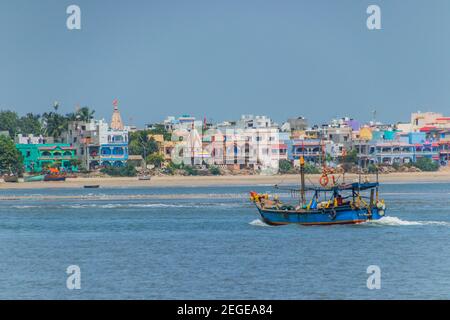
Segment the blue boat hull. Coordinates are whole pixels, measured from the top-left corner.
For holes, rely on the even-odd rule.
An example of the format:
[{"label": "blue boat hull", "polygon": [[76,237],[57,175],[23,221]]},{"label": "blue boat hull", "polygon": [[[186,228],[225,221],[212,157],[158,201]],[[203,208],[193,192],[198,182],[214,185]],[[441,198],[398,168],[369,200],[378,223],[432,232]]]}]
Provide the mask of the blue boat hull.
[{"label": "blue boat hull", "polygon": [[260,214],[264,222],[270,225],[283,225],[290,224],[313,225],[325,225],[348,224],[356,224],[365,222],[371,220],[377,220],[381,218],[385,215],[385,210],[380,210],[374,206],[369,213],[367,208],[353,209],[349,206],[334,209],[314,210],[303,211],[285,210],[286,211],[278,210],[262,209],[257,205]]}]

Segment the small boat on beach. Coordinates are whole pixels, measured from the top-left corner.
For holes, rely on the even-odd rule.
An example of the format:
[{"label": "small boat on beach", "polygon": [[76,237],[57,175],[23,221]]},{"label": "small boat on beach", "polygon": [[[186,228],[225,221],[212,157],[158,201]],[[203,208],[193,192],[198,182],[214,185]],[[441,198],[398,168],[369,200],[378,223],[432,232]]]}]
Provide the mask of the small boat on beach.
[{"label": "small boat on beach", "polygon": [[91,189],[95,188],[99,188],[101,186],[99,185],[84,185],[84,188],[91,188],[89,189],[93,188]]},{"label": "small boat on beach", "polygon": [[18,181],[18,176],[13,174],[9,175],[4,175],[3,178],[4,182],[11,183],[17,183]]},{"label": "small boat on beach", "polygon": [[[377,220],[385,216],[385,212],[386,208],[384,200],[379,199],[379,191],[378,174],[376,182],[371,183],[367,181],[363,182],[345,183],[338,184],[333,176],[325,170],[320,179],[320,187],[305,187],[304,161],[302,157],[300,161],[301,183],[300,189],[294,189],[284,188],[284,189],[300,195],[298,202],[292,204],[288,203],[283,203],[277,196],[271,197],[266,194],[259,194],[255,192],[250,192],[250,198],[257,208],[262,219],[266,224],[275,225],[297,224],[310,226],[316,225],[358,224],[372,220]],[[306,196],[307,191],[311,193],[311,197],[308,202]]]},{"label": "small boat on beach", "polygon": [[151,180],[151,176],[146,174],[142,175],[140,175],[138,176],[138,180],[143,181],[149,181]]},{"label": "small boat on beach", "polygon": [[61,172],[58,168],[50,168],[48,173],[44,175],[44,181],[65,181],[67,177],[67,175],[66,174]]},{"label": "small boat on beach", "polygon": [[44,181],[64,181],[66,180],[66,176],[65,175],[57,174],[46,174],[44,177]]},{"label": "small boat on beach", "polygon": [[35,175],[31,176],[25,176],[24,178],[24,182],[34,182],[43,181],[45,176],[46,175]]}]

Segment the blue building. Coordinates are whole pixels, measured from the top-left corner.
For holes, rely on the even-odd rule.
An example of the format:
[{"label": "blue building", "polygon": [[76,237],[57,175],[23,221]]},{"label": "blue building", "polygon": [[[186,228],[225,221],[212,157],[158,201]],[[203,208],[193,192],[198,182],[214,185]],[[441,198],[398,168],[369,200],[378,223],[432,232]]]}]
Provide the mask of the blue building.
[{"label": "blue building", "polygon": [[324,147],[319,139],[313,139],[299,140],[296,139],[284,141],[287,146],[287,155],[288,159],[294,163],[294,165],[299,165],[299,160],[302,156],[306,162],[314,164],[320,164],[322,160]]},{"label": "blue building", "polygon": [[100,133],[100,146],[99,150],[100,154],[100,166],[109,166],[120,167],[125,166],[128,159],[128,130],[123,124],[117,106],[115,106],[110,128],[106,123],[102,123],[99,129]]},{"label": "blue building", "polygon": [[128,144],[123,143],[121,144],[103,144],[100,146],[101,166],[110,166],[121,167],[125,165],[128,159]]}]

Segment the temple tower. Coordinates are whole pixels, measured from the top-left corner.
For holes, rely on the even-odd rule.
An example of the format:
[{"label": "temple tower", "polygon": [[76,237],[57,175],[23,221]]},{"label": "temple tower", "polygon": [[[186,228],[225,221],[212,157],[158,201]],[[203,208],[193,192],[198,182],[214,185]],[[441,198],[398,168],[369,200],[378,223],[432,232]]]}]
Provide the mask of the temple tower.
[{"label": "temple tower", "polygon": [[124,129],[124,125],[122,121],[120,113],[118,109],[118,101],[116,98],[113,102],[114,109],[113,112],[111,123],[111,129],[116,130],[122,130]]}]

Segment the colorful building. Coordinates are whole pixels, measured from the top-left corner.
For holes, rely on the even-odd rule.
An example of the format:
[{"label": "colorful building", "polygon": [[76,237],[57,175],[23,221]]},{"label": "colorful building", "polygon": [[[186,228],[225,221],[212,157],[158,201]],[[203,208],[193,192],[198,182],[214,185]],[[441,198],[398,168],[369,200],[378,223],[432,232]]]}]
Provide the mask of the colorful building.
[{"label": "colorful building", "polygon": [[299,165],[299,158],[304,157],[305,161],[317,165],[322,163],[324,152],[324,142],[318,139],[309,139],[307,140],[296,140],[286,141],[287,146],[288,158],[290,160],[297,166]]},{"label": "colorful building", "polygon": [[125,165],[128,159],[128,128],[123,125],[117,105],[115,100],[113,114],[111,122],[111,127],[105,120],[73,121],[69,123],[66,137],[66,141],[75,147],[82,162],[84,167],[94,170],[103,166],[113,166],[120,167]]},{"label": "colorful building", "polygon": [[439,143],[415,143],[417,144],[399,141],[381,141],[379,142],[363,142],[355,143],[354,148],[357,151],[361,166],[365,167],[370,164],[375,164],[375,163],[388,165],[413,163],[422,158],[428,158],[434,161],[439,161],[440,153]]},{"label": "colorful building", "polygon": [[55,143],[50,144],[16,144],[16,148],[21,152],[24,160],[24,168],[26,172],[33,173],[39,173],[44,171],[48,168],[57,165],[64,170],[69,172],[72,171],[78,171],[77,163],[78,159],[75,148],[69,144]]},{"label": "colorful building", "polygon": [[122,129],[122,130],[109,128],[106,126],[100,128],[100,166],[111,166],[120,167],[125,165],[128,159],[128,132],[126,129]]}]

